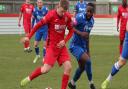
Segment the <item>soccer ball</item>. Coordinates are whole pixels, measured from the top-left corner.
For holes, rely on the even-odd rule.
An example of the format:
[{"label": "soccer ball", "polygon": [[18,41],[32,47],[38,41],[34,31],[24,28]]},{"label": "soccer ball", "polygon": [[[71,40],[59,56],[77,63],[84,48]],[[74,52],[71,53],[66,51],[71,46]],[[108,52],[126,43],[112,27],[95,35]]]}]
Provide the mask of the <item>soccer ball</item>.
[{"label": "soccer ball", "polygon": [[47,89],[53,89],[50,87],[46,87],[48,88],[44,88]]}]

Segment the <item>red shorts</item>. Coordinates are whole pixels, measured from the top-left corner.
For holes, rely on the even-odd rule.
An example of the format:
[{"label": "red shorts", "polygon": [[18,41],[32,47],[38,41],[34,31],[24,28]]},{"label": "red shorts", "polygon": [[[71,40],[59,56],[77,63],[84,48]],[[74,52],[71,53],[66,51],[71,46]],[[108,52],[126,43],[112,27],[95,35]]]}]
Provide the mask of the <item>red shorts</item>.
[{"label": "red shorts", "polygon": [[31,30],[31,23],[24,22],[23,24],[24,28],[24,30],[25,34],[29,34]]},{"label": "red shorts", "polygon": [[120,30],[120,35],[119,36],[120,40],[124,40],[125,36],[126,30]]},{"label": "red shorts", "polygon": [[44,64],[48,64],[52,66],[54,66],[55,62],[57,61],[60,67],[65,61],[70,61],[70,58],[67,48],[65,47],[61,49],[59,49],[55,47],[47,47],[46,50],[46,54],[44,60]]}]

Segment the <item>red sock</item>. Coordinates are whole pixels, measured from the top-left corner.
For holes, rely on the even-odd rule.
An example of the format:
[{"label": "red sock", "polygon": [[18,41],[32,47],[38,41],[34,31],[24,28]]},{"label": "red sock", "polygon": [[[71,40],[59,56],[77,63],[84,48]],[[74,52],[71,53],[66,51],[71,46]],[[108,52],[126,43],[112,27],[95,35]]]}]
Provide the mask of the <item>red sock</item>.
[{"label": "red sock", "polygon": [[30,43],[28,42],[30,41],[24,43],[24,48],[28,48]]},{"label": "red sock", "polygon": [[29,77],[30,80],[32,80],[42,74],[41,71],[41,67],[38,68],[32,72],[32,73]]},{"label": "red sock", "polygon": [[64,74],[62,80],[62,82],[61,89],[66,89],[68,84],[69,76],[70,75]]},{"label": "red sock", "polygon": [[123,46],[121,44],[120,46],[120,53],[121,55],[122,51]]}]

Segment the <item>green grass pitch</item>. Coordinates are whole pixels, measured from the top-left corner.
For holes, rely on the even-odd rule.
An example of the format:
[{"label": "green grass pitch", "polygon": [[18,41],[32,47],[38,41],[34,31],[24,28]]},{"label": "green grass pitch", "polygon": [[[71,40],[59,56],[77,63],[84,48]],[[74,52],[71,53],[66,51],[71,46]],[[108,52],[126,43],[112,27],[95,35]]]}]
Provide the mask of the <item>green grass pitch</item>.
[{"label": "green grass pitch", "polygon": [[[59,68],[57,64],[54,67],[47,75],[43,75],[37,78],[25,87],[23,88],[20,87],[20,80],[25,77],[29,74],[37,67],[41,65],[42,60],[39,61],[35,64],[32,63],[33,59],[35,56],[34,50],[33,48],[33,52],[29,54],[23,52],[23,45],[19,42],[20,38],[20,36],[18,35],[0,35],[0,89],[44,89],[49,86],[53,88],[54,89],[60,89],[61,81],[61,77],[63,73],[62,68],[64,67]],[[119,44],[118,37],[116,36],[91,36],[90,39],[91,55],[93,71],[93,76],[94,82],[97,88],[98,89],[100,89],[100,86],[103,81],[107,76],[109,73],[114,62],[117,61],[118,57],[119,57],[118,44]],[[128,89],[128,67],[127,65],[121,69],[119,73],[115,76],[109,88],[110,89]],[[89,87],[87,77],[85,73],[83,73],[80,79],[77,83],[77,89],[89,89]],[[77,66],[77,63],[74,57],[72,56],[71,55],[72,65],[73,67],[71,76],[71,78],[74,71]],[[30,41],[33,42],[33,41],[34,40]],[[40,47],[42,46],[41,44]]]}]

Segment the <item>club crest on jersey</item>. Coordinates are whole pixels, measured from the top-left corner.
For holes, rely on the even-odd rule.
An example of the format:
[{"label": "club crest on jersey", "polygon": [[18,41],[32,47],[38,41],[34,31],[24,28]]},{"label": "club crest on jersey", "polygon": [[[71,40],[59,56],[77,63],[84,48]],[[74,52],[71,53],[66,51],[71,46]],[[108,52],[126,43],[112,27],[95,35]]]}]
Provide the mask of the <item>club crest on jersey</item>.
[{"label": "club crest on jersey", "polygon": [[124,18],[128,18],[128,12],[123,12],[122,15]]},{"label": "club crest on jersey", "polygon": [[29,13],[31,13],[31,9],[30,8],[26,8],[26,12]]},{"label": "club crest on jersey", "polygon": [[56,32],[60,33],[64,32],[62,31],[66,29],[66,25],[63,25],[55,24],[55,28]]}]

